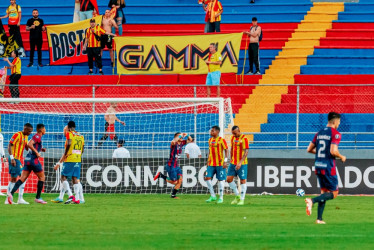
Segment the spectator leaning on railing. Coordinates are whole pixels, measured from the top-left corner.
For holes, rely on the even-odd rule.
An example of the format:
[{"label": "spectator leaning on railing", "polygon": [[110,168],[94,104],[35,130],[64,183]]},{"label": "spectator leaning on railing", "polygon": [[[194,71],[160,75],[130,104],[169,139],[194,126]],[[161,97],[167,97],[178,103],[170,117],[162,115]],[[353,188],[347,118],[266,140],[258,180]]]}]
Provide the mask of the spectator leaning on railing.
[{"label": "spectator leaning on railing", "polygon": [[208,12],[207,16],[208,14],[210,24],[209,27],[209,33],[218,32],[222,31],[220,29],[221,16],[223,12],[223,8],[221,2],[220,2],[217,0],[211,0],[208,4],[206,8],[207,13]]},{"label": "spectator leaning on railing", "polygon": [[33,66],[34,53],[35,51],[35,46],[37,47],[38,57],[38,63],[39,67],[43,67],[42,62],[42,51],[43,37],[42,32],[45,31],[44,21],[38,17],[39,13],[37,9],[34,9],[32,13],[33,17],[34,18],[31,18],[27,21],[26,30],[30,32],[30,61],[27,67],[29,67]]},{"label": "spectator leaning on railing", "polygon": [[208,72],[206,81],[207,89],[207,97],[210,97],[211,93],[210,85],[211,86],[217,86],[217,97],[220,97],[220,82],[221,74],[220,69],[222,62],[222,55],[216,51],[218,47],[216,43],[211,43],[209,47],[210,54],[209,55],[208,59],[205,61],[208,66]]}]

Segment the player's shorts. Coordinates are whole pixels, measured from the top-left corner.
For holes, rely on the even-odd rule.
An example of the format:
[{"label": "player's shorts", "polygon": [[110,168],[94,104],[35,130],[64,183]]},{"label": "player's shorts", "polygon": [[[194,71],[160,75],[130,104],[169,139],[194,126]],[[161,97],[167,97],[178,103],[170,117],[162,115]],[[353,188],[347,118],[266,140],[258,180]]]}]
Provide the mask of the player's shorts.
[{"label": "player's shorts", "polygon": [[168,175],[168,179],[172,181],[176,181],[180,179],[181,177],[182,179],[183,172],[182,174],[182,169],[179,167],[171,167],[167,165],[166,164],[166,168]]},{"label": "player's shorts", "polygon": [[112,37],[108,35],[102,35],[101,38],[101,49],[104,49],[106,46],[108,49],[112,49]]},{"label": "player's shorts", "polygon": [[62,176],[71,177],[75,177],[78,179],[80,179],[81,165],[81,163],[79,162],[64,162],[63,165],[61,174]]},{"label": "player's shorts", "polygon": [[330,191],[336,191],[339,189],[338,186],[338,179],[337,175],[331,175],[322,171],[320,171],[316,170],[316,173],[319,184],[321,189],[326,189]]},{"label": "player's shorts", "polygon": [[224,166],[208,166],[207,169],[205,177],[209,178],[213,178],[214,175],[216,175],[216,178],[220,181],[222,181],[226,179],[226,170],[222,167]]},{"label": "player's shorts", "polygon": [[14,159],[16,162],[16,166],[14,166],[11,164],[11,160],[9,156],[8,158],[9,166],[9,173],[13,179],[14,178],[15,178],[21,175],[22,169],[22,165],[20,160],[16,159]]},{"label": "player's shorts", "polygon": [[116,136],[114,132],[115,132],[115,125],[113,124],[109,124],[107,121],[105,124],[105,131],[107,132],[107,136],[108,134],[110,138],[112,141]]},{"label": "player's shorts", "polygon": [[206,85],[209,86],[219,86],[220,84],[221,72],[219,71],[215,71],[213,72],[209,72],[206,79]]},{"label": "player's shorts", "polygon": [[42,166],[38,159],[36,158],[31,158],[27,156],[26,157],[24,163],[23,171],[33,171],[35,173],[42,172],[43,170]]},{"label": "player's shorts", "polygon": [[237,166],[231,163],[230,164],[228,168],[228,176],[237,176],[242,180],[246,180],[247,178],[248,165],[247,164],[240,166],[242,167],[238,170],[235,169],[236,167]]}]

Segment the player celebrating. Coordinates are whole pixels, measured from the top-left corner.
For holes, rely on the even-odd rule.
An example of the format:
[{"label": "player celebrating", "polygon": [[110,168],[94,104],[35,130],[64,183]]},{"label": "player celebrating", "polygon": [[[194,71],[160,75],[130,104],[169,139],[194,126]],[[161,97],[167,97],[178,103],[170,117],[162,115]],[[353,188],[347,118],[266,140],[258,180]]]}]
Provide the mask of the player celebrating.
[{"label": "player celebrating", "polygon": [[318,202],[318,213],[316,223],[319,224],[327,224],[323,221],[322,216],[326,201],[336,198],[338,194],[338,179],[336,173],[335,157],[340,158],[344,163],[347,158],[339,153],[338,146],[341,140],[341,135],[337,130],[340,124],[341,115],[331,111],[328,115],[328,122],[327,127],[318,132],[314,137],[313,141],[309,145],[307,150],[309,153],[316,154],[315,159],[315,170],[321,189],[321,195],[312,199],[308,198],[305,199],[306,205],[306,212],[309,217],[312,212],[312,208],[313,204]]},{"label": "player celebrating", "polygon": [[45,148],[42,148],[42,142],[41,138],[46,132],[45,126],[42,124],[37,124],[37,132],[28,143],[28,147],[31,151],[27,155],[25,159],[25,164],[20,178],[15,184],[13,188],[8,196],[8,200],[9,204],[13,204],[13,195],[18,189],[26,180],[29,176],[32,170],[36,174],[38,178],[36,199],[35,200],[36,203],[45,204],[47,203],[40,197],[44,185],[45,179],[44,171],[40,162],[38,158],[41,156],[39,152],[46,152]]},{"label": "player celebrating", "polygon": [[[29,122],[24,125],[23,131],[18,132],[13,135],[8,145],[9,161],[9,173],[11,177],[9,182],[7,192],[9,196],[18,178],[21,174],[22,165],[21,163],[21,159],[23,156],[24,149],[29,150],[27,145],[28,141],[28,136],[33,132],[33,127]],[[25,183],[24,181],[20,188],[18,200],[18,204],[30,204],[24,200],[23,197]],[[8,196],[4,204],[9,204]]]},{"label": "player celebrating", "polygon": [[121,121],[116,115],[116,111],[117,105],[116,103],[111,103],[109,107],[106,112],[104,117],[106,121],[105,126],[105,130],[106,132],[99,141],[98,146],[99,147],[101,147],[104,142],[108,137],[108,135],[112,141],[113,139],[117,145],[118,136],[115,133],[115,123],[116,121],[120,123],[125,126],[126,125],[125,122]]},{"label": "player celebrating", "polygon": [[[241,134],[240,130],[238,126],[232,126],[232,133],[233,135],[231,139],[231,160],[230,164],[228,168],[228,174],[227,181],[230,187],[234,192],[236,196],[234,200],[230,204],[244,205],[244,201],[247,187],[246,183],[247,175],[248,162],[247,158],[249,149],[249,142],[245,135]],[[233,180],[236,175],[240,178],[241,188],[241,192],[240,196],[236,185]]]},{"label": "player celebrating", "polygon": [[169,160],[168,161],[166,167],[168,175],[168,178],[160,172],[158,172],[154,178],[154,180],[157,180],[158,178],[162,178],[168,182],[169,183],[175,185],[172,191],[171,198],[178,199],[176,195],[180,188],[182,183],[182,169],[180,168],[178,160],[182,153],[182,150],[183,146],[187,144],[187,140],[182,139],[186,137],[191,140],[192,139],[187,133],[183,133],[177,132],[174,136],[174,138],[171,143],[170,150]]},{"label": "player celebrating", "polygon": [[[210,131],[211,138],[209,140],[209,155],[207,163],[207,170],[205,178],[206,183],[211,195],[209,199],[205,202],[209,202],[216,201],[219,203],[223,203],[224,182],[226,178],[227,159],[228,153],[228,147],[225,139],[219,136],[220,127],[216,126],[213,126]],[[217,200],[213,187],[213,185],[211,180],[215,174],[218,180],[219,192],[220,198]],[[225,151],[225,157],[223,152]]]}]

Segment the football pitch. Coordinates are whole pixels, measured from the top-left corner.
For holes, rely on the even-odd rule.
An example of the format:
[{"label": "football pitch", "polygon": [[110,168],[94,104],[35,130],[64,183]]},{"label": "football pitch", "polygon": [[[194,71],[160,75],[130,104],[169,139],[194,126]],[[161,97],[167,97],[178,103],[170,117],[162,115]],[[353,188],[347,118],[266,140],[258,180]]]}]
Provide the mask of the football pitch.
[{"label": "football pitch", "polygon": [[[2,200],[0,206],[0,248],[9,248],[14,245],[19,249],[72,249],[76,248],[91,249],[169,249],[173,248],[188,249],[324,249],[374,249],[374,197],[342,196],[327,202],[324,214],[325,225],[315,225],[317,206],[314,207],[312,216],[306,216],[303,198],[292,196],[247,196],[245,206],[230,205],[233,196],[227,194],[223,204],[206,204],[207,195],[181,195],[179,200],[170,199],[168,195],[150,195],[86,194],[86,204],[76,205],[54,204],[49,201],[58,195],[44,194],[43,198],[49,202],[45,205],[36,204],[24,205],[4,205]],[[32,202],[34,195],[25,194],[25,200]]]}]

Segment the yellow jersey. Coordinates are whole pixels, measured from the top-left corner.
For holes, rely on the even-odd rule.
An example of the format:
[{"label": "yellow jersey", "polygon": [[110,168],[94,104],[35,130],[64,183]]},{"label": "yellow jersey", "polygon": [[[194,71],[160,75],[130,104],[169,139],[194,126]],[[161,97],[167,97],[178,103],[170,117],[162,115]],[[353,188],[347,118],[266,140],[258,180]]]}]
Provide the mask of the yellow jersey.
[{"label": "yellow jersey", "polygon": [[15,66],[11,68],[11,74],[21,74],[21,59],[19,57],[15,57],[13,61],[12,60],[12,64]]},{"label": "yellow jersey", "polygon": [[208,162],[208,166],[223,166],[224,160],[224,149],[225,151],[228,147],[226,141],[221,137],[219,137],[215,138],[211,137],[208,142],[209,146],[209,153]]},{"label": "yellow jersey", "polygon": [[[245,149],[249,149],[249,143],[248,138],[246,138],[244,134],[243,134],[238,137],[232,136],[231,141],[231,154],[232,156],[231,160],[231,164],[236,165],[239,163],[245,153]],[[246,157],[242,163],[242,165],[244,165],[248,164],[248,161]]]},{"label": "yellow jersey", "polygon": [[21,7],[20,6],[16,4],[15,6],[10,5],[7,9],[6,12],[7,13],[9,17],[8,21],[8,25],[16,25],[18,24],[21,11]]},{"label": "yellow jersey", "polygon": [[66,158],[65,162],[81,162],[82,158],[82,154],[84,146],[84,137],[77,132],[75,131],[70,131],[72,132],[68,132],[66,136],[67,140],[71,140],[71,144],[67,154],[67,158]]},{"label": "yellow jersey", "polygon": [[[217,52],[213,54],[209,54],[209,58],[208,60],[212,62],[217,62],[222,61],[222,55]],[[208,67],[209,72],[212,72],[219,71],[221,67],[221,65],[215,64],[209,64]]]}]

